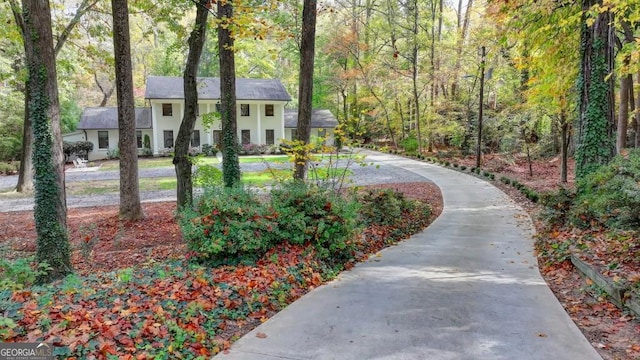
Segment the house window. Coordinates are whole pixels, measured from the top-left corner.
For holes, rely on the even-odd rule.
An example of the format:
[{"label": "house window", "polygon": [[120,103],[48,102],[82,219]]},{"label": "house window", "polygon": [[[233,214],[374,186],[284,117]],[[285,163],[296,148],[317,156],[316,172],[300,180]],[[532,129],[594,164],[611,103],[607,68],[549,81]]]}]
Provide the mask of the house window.
[{"label": "house window", "polygon": [[164,130],[163,133],[164,143],[164,147],[167,148],[173,148],[174,146],[173,130]]},{"label": "house window", "polygon": [[109,135],[108,131],[98,131],[98,145],[99,149],[109,149]]},{"label": "house window", "polygon": [[274,145],[275,141],[274,136],[274,130],[272,129],[267,129],[266,132],[266,144],[269,145]]},{"label": "house window", "polygon": [[293,141],[298,140],[297,129],[291,129],[291,140]]},{"label": "house window", "polygon": [[200,145],[200,134],[199,130],[193,130],[191,138],[191,146],[194,147],[199,147]]},{"label": "house window", "polygon": [[221,143],[221,130],[214,130],[213,133],[213,144],[216,145],[220,145]]},{"label": "house window", "polygon": [[249,105],[250,104],[241,104],[241,116],[250,116]]},{"label": "house window", "polygon": [[250,144],[251,142],[250,130],[241,130],[241,144],[243,145]]},{"label": "house window", "polygon": [[173,116],[173,111],[172,104],[170,103],[163,103],[162,106],[162,115],[165,116]]},{"label": "house window", "polygon": [[266,104],[265,107],[265,116],[274,116],[274,105],[272,104]]},{"label": "house window", "polygon": [[141,130],[136,130],[136,139],[137,147],[138,149],[142,149],[143,145],[142,137],[142,133]]}]

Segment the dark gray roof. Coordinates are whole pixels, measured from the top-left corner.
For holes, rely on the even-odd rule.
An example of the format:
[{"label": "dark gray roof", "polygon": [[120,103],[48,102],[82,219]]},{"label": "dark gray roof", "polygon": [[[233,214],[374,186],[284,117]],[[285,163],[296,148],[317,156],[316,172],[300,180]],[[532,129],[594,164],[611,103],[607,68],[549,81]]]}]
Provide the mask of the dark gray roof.
[{"label": "dark gray roof", "polygon": [[[292,99],[280,81],[276,79],[254,79],[236,78],[236,94],[237,100],[260,100],[289,101]],[[145,95],[145,99],[184,99],[184,92],[183,77],[178,77],[150,76],[147,79]],[[198,78],[198,95],[199,99],[220,99],[220,78]]]},{"label": "dark gray roof", "polygon": [[[312,109],[311,128],[334,128],[338,126],[338,121],[329,110],[323,109]],[[285,128],[296,128],[298,119],[298,112],[297,108],[292,110],[285,110],[284,112]]]},{"label": "dark gray roof", "polygon": [[[118,129],[118,116],[117,107],[91,107],[84,110],[79,124],[78,124],[77,129],[89,130],[90,129]],[[152,125],[151,118],[151,110],[147,107],[140,107],[135,108],[136,120],[136,129],[151,129]]]}]

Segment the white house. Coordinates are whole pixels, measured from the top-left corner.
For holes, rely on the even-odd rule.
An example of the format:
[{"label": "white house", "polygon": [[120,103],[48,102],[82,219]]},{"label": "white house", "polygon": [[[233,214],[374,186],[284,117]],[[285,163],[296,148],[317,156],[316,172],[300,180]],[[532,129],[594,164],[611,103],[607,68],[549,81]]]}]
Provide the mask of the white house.
[{"label": "white house", "polygon": [[[277,145],[284,139],[295,139],[295,128],[297,124],[297,110],[284,110],[291,98],[279,80],[251,79],[236,79],[237,125],[237,136],[241,144],[256,144]],[[174,145],[184,113],[183,77],[148,76],[145,97],[150,107],[136,108],[136,126],[138,138],[138,147],[142,152],[144,145],[144,137],[148,135],[150,151],[155,156],[166,154]],[[198,93],[199,113],[191,139],[193,147],[200,147],[205,144],[216,146],[220,144],[221,136],[221,122],[218,116],[220,103],[220,80],[216,78],[198,78]],[[118,145],[117,108],[86,108],[77,130],[84,131],[87,141],[94,142],[94,150],[90,155],[90,160],[105,159],[108,151],[113,151]],[[333,144],[333,132],[338,122],[328,110],[314,110],[312,116],[312,135],[326,137],[328,144]],[[214,113],[213,123],[205,127],[202,120],[202,115]]]},{"label": "white house", "polygon": [[[89,160],[96,160],[108,158],[108,152],[113,151],[118,147],[119,138],[118,121],[118,113],[116,107],[91,107],[84,110],[80,121],[77,127],[76,133],[80,132],[84,134],[84,139],[79,139],[72,137],[63,136],[66,141],[74,141],[83,140],[92,142],[94,144],[93,151],[89,153]],[[151,127],[151,108],[135,108],[137,147],[141,152],[144,146],[144,137],[153,138],[153,131]]]}]

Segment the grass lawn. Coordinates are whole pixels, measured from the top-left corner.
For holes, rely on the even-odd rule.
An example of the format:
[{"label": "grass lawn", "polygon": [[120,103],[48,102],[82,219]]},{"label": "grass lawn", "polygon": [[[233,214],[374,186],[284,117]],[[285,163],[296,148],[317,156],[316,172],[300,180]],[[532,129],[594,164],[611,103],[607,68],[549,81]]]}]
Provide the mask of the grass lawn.
[{"label": "grass lawn", "polygon": [[[173,167],[172,157],[161,157],[157,158],[138,158],[138,165],[139,169],[159,168],[168,167]],[[287,155],[267,155],[263,156],[242,156],[238,159],[240,163],[254,163],[258,162],[281,163],[286,163],[289,161]],[[118,160],[110,160],[102,163],[100,171],[113,171],[119,169],[119,165]],[[200,164],[215,165],[220,163],[217,157],[202,157],[198,160]]]}]

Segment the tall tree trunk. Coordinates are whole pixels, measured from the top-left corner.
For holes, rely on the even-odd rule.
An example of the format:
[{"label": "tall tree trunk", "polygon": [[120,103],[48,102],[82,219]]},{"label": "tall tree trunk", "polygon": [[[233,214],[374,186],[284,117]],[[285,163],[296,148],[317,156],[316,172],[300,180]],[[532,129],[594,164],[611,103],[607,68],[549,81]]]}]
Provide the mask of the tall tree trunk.
[{"label": "tall tree trunk", "polygon": [[633,147],[637,147],[635,144],[635,140],[637,132],[638,122],[638,118],[636,113],[635,100],[633,74],[628,74],[627,76],[631,85],[629,89],[629,105],[631,117],[631,126],[633,137],[634,143]]},{"label": "tall tree trunk", "polygon": [[[620,154],[622,150],[626,147],[627,134],[627,130],[629,118],[629,90],[633,85],[632,79],[628,76],[624,75],[620,81],[620,99],[618,115],[616,146],[616,153]],[[623,62],[628,65],[630,59],[626,58]]]},{"label": "tall tree trunk", "polygon": [[[634,116],[636,120],[635,137],[634,141],[635,145],[636,148],[640,147],[640,114],[637,112],[640,112],[640,90],[639,93],[635,96],[634,107],[635,109]],[[637,78],[637,83],[640,84],[640,71],[638,71]],[[631,90],[633,91],[633,86]]]},{"label": "tall tree trunk", "polygon": [[133,91],[132,69],[130,43],[128,0],[112,0],[114,50],[118,113],[119,140],[118,144],[120,153],[119,167],[120,171],[120,200],[119,215],[122,220],[135,221],[143,218],[139,189],[135,111]]},{"label": "tall tree trunk", "polygon": [[615,149],[614,129],[615,125],[613,91],[613,78],[608,76],[613,72],[614,67],[613,36],[613,15],[609,11],[595,14],[588,26],[589,9],[596,4],[602,5],[602,0],[583,0],[583,7],[584,13],[582,21],[583,25],[581,34],[582,54],[579,84],[579,118],[578,141],[576,151],[576,178],[582,178],[593,172],[602,165],[608,163],[613,156]]},{"label": "tall tree trunk", "polygon": [[64,158],[60,128],[60,115],[55,58],[50,10],[48,0],[23,1],[23,14],[25,26],[24,36],[28,71],[27,89],[28,97],[28,116],[33,129],[34,150],[33,161],[35,176],[35,205],[34,214],[37,236],[37,259],[39,263],[47,263],[52,269],[45,274],[40,275],[38,281],[44,283],[64,276],[72,271],[66,220],[67,213],[65,195]]},{"label": "tall tree trunk", "polygon": [[413,16],[412,33],[413,37],[412,46],[412,55],[411,59],[412,63],[412,92],[415,109],[415,116],[418,147],[418,153],[421,154],[423,145],[421,135],[420,117],[419,96],[417,80],[418,82],[418,46],[419,24],[418,22],[419,18],[418,0],[413,0],[412,4],[413,6]]},{"label": "tall tree trunk", "polygon": [[196,3],[197,12],[194,27],[191,33],[188,41],[189,47],[189,51],[184,72],[184,83],[185,105],[184,116],[176,139],[175,148],[175,155],[173,161],[175,168],[177,179],[177,207],[182,207],[192,205],[193,193],[192,170],[192,162],[189,156],[189,147],[197,116],[198,106],[197,79],[198,67],[206,39],[207,19],[208,15],[207,0],[198,0]]},{"label": "tall tree trunk", "polygon": [[[18,181],[16,188],[16,192],[25,192],[32,191],[34,186],[33,181],[33,144],[33,132],[31,121],[29,115],[29,106],[30,98],[29,91],[25,91],[25,115],[23,127],[22,158],[20,165]],[[26,40],[25,45],[26,47]]]},{"label": "tall tree trunk", "polygon": [[570,125],[567,116],[567,111],[563,108],[560,113],[561,137],[561,183],[567,183],[568,171],[568,149],[570,137],[570,133],[569,129]]},{"label": "tall tree trunk", "polygon": [[221,1],[217,1],[218,25],[218,41],[220,68],[221,104],[223,169],[224,183],[226,187],[234,187],[240,183],[240,171],[238,154],[237,123],[235,71],[234,39],[231,34],[230,23],[233,18],[233,1],[229,0],[225,2]]},{"label": "tall tree trunk", "polygon": [[111,87],[106,89],[101,85],[98,78],[97,73],[94,73],[94,80],[97,86],[101,92],[103,96],[103,98],[100,103],[99,107],[105,107],[107,104],[109,99],[112,95],[115,89],[115,84],[108,84],[112,86]]},{"label": "tall tree trunk", "polygon": [[457,24],[458,36],[456,48],[456,55],[453,76],[453,82],[451,88],[451,97],[455,99],[458,95],[458,83],[460,75],[462,53],[469,27],[471,10],[473,4],[473,0],[468,0],[464,17],[462,17],[462,10],[463,0],[459,0],[458,5]]},{"label": "tall tree trunk", "polygon": [[[308,144],[310,139],[313,86],[313,82],[315,50],[316,16],[317,0],[304,0],[301,38],[300,55],[299,94],[298,122],[297,127],[298,140],[301,140],[304,144]],[[301,180],[305,179],[308,162],[308,155],[306,149],[300,154],[295,156],[297,157],[295,166],[294,179]]]},{"label": "tall tree trunk", "polygon": [[[33,163],[32,159],[33,153],[33,133],[32,124],[29,119],[28,110],[30,98],[27,90],[25,93],[25,117],[23,127],[22,160],[21,158],[18,181],[16,188],[17,192],[33,191]],[[79,23],[81,18],[97,4],[98,0],[83,0],[81,4],[77,7],[73,18],[58,37],[58,40],[54,48],[54,59],[68,39],[72,31]],[[16,23],[22,36],[25,49],[25,63],[28,64],[34,59],[29,59],[30,53],[26,39],[26,28],[20,4],[18,0],[8,0]]]},{"label": "tall tree trunk", "polygon": [[[32,191],[34,186],[33,181],[33,163],[32,159],[33,155],[32,150],[33,138],[31,121],[29,115],[29,106],[30,98],[28,88],[24,90],[25,99],[25,107],[23,128],[22,157],[20,164],[18,182],[16,188],[16,192],[23,192]],[[33,44],[25,38],[26,27],[22,13],[22,9],[16,0],[9,0],[10,5],[14,19],[22,36],[25,55],[25,63],[28,64],[34,60],[28,57],[33,56]]]}]

